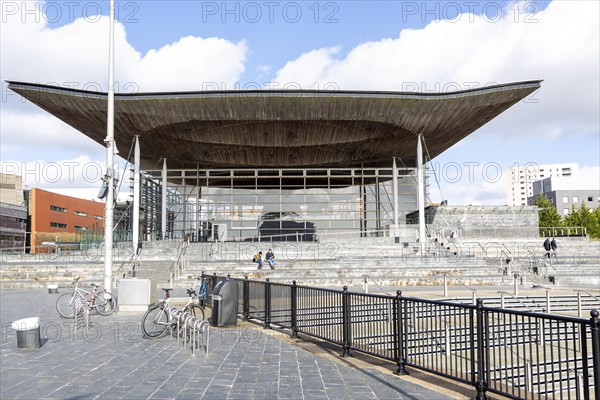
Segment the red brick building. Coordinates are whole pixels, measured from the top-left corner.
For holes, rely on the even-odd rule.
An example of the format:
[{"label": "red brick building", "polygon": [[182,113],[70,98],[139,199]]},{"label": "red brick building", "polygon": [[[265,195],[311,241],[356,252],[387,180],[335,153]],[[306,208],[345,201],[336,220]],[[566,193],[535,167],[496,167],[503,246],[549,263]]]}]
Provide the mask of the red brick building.
[{"label": "red brick building", "polygon": [[29,193],[28,210],[30,221],[30,243],[32,252],[36,252],[36,246],[42,246],[42,242],[60,242],[64,243],[75,242],[80,242],[82,237],[90,232],[101,233],[104,227],[103,215],[105,206],[103,202],[96,202],[72,197],[37,189],[31,189]]}]

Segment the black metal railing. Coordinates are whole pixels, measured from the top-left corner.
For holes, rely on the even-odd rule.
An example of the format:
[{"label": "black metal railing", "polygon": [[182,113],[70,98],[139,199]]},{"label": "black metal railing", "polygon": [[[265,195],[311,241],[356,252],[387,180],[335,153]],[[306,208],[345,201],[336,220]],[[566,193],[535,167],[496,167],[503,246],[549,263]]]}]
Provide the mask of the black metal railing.
[{"label": "black metal railing", "polygon": [[[274,326],[290,330],[293,336],[303,334],[339,345],[344,357],[356,351],[394,362],[398,373],[406,373],[406,365],[471,385],[476,389],[475,399],[486,399],[489,392],[517,399],[549,399],[600,400],[600,321],[597,309],[592,311],[590,319],[561,316],[488,307],[478,298],[476,305],[404,297],[400,291],[394,296],[349,292],[346,288],[339,290],[276,283],[251,280],[247,278],[238,280],[238,313],[245,319],[263,324],[267,328]],[[211,293],[218,281],[227,278],[207,275],[207,293]]]}]

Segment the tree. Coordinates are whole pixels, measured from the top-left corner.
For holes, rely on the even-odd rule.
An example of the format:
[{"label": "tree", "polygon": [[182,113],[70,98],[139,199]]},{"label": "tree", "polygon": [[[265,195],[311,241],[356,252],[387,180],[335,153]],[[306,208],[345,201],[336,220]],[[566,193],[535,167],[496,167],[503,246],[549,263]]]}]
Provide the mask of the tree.
[{"label": "tree", "polygon": [[550,228],[563,226],[562,218],[550,200],[541,194],[540,194],[534,203],[539,209],[538,214],[540,231],[543,232],[544,230],[540,228]]},{"label": "tree", "polygon": [[594,232],[590,232],[590,236],[597,238],[600,238],[600,207],[596,207],[592,212],[592,216],[596,222],[596,229]]},{"label": "tree", "polygon": [[585,227],[588,234],[593,237],[598,237],[600,233],[600,227],[598,217],[600,214],[600,212],[588,208],[584,201],[578,210],[573,204],[571,212],[565,217],[565,224],[570,227]]}]

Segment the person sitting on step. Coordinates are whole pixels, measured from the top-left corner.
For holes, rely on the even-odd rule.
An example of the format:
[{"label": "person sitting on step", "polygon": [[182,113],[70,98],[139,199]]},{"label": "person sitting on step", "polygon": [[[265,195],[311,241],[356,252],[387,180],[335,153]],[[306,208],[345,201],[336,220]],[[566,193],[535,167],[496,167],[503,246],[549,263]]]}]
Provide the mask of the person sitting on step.
[{"label": "person sitting on step", "polygon": [[271,269],[274,269],[275,261],[274,253],[273,253],[272,249],[268,249],[268,250],[265,257],[267,262],[269,265]]},{"label": "person sitting on step", "polygon": [[257,263],[258,269],[262,269],[263,263],[262,257],[262,253],[260,250],[258,253],[253,256],[252,261]]}]

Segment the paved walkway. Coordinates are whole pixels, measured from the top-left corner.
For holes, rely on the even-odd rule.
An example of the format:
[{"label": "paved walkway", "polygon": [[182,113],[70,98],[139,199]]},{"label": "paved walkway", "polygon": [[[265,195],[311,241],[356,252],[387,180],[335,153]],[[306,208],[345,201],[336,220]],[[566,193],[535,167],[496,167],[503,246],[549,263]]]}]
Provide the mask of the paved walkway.
[{"label": "paved walkway", "polygon": [[[91,313],[92,325],[87,333],[80,329],[74,332],[72,320],[61,319],[55,309],[56,294],[48,294],[46,289],[0,290],[0,311],[2,327],[2,338],[0,342],[0,399],[276,399],[419,399],[428,400],[453,398],[416,383],[411,377],[400,377],[378,368],[357,368],[311,353],[282,339],[271,331],[247,324],[232,328],[211,328],[209,354],[199,352],[192,356],[190,348],[182,347],[174,338],[144,339],[140,329],[141,313],[117,313],[108,317]],[[12,331],[11,323],[17,319],[40,316],[42,347],[36,350],[17,349],[16,333]]]}]

